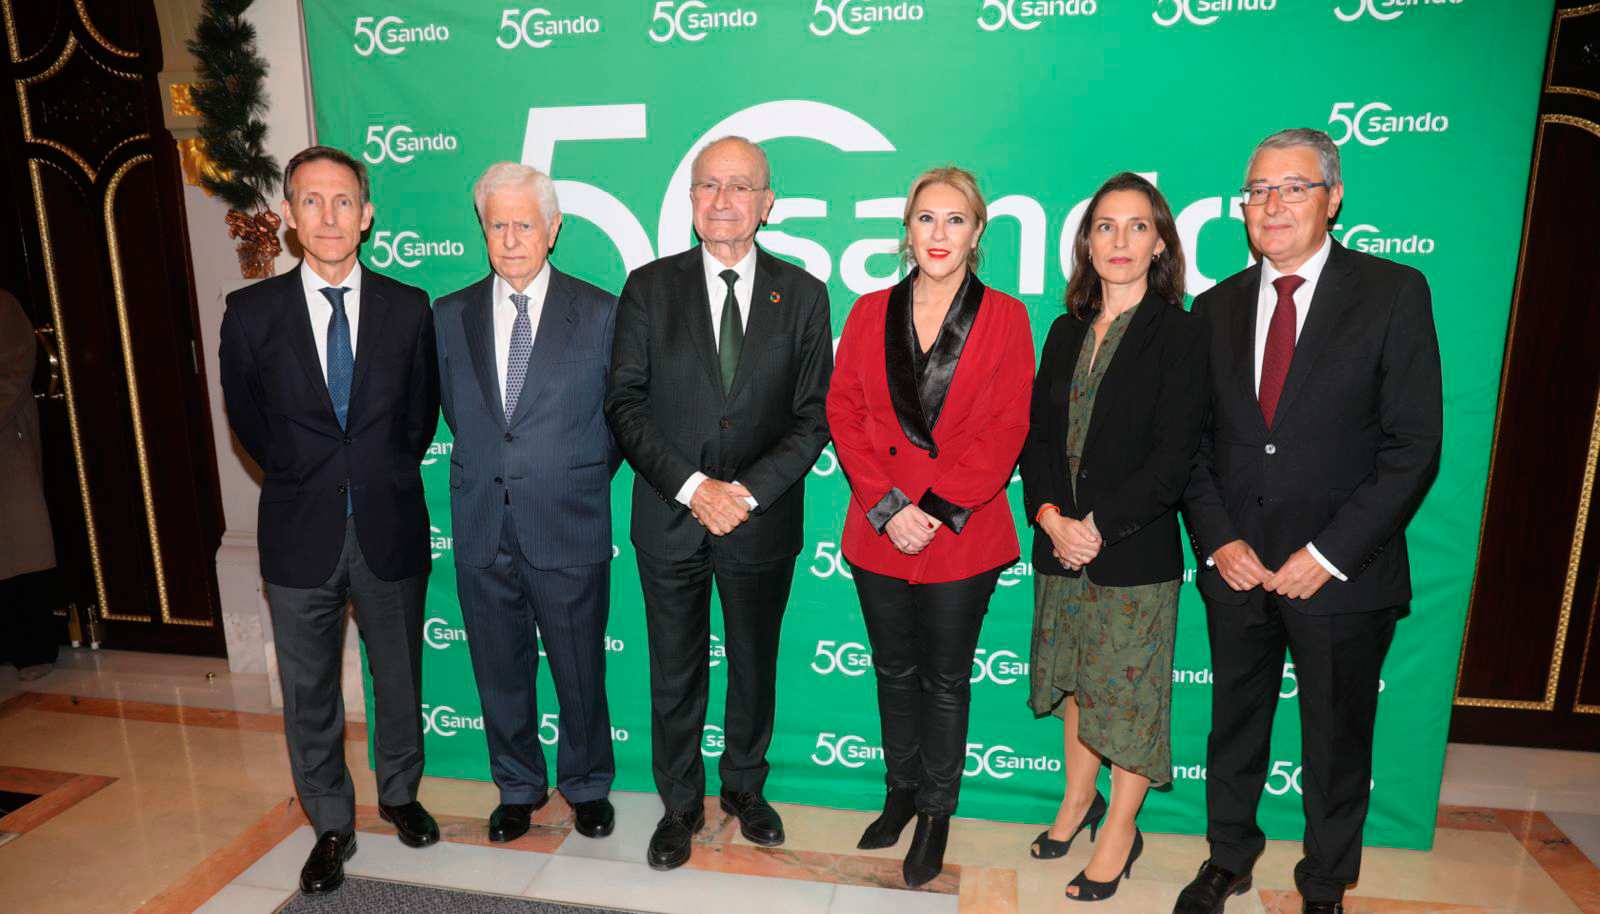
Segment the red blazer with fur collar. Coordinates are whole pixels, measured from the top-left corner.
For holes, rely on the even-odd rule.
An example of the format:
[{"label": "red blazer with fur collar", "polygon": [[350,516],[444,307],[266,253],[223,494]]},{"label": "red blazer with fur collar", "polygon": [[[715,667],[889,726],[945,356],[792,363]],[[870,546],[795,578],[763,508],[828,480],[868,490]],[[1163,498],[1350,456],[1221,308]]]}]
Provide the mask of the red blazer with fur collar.
[{"label": "red blazer with fur collar", "polygon": [[[1028,315],[1021,301],[986,287],[972,275],[957,294],[919,380],[916,371],[911,306],[912,274],[894,287],[865,295],[854,304],[839,342],[826,409],[836,451],[853,491],[843,530],[842,552],[852,566],[915,583],[952,582],[1016,562],[1020,550],[1006,490],[1028,431],[1034,352]],[[943,523],[930,544],[918,555],[903,555],[882,531],[890,518],[908,504],[915,504]]]}]

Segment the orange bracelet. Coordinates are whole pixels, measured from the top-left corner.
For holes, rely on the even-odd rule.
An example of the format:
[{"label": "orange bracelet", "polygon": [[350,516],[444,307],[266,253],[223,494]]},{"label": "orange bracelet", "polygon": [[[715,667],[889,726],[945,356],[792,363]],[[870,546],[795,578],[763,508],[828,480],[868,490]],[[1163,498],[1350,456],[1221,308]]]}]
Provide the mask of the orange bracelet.
[{"label": "orange bracelet", "polygon": [[1054,503],[1044,503],[1038,510],[1035,515],[1034,520],[1035,524],[1039,523],[1043,514],[1047,509],[1057,511],[1059,514],[1059,509]]}]

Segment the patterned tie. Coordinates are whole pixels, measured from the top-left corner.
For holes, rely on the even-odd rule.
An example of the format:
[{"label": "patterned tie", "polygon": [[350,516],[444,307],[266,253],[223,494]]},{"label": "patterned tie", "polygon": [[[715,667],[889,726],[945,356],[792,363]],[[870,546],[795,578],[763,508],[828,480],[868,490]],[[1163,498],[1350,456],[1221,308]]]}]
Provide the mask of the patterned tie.
[{"label": "patterned tie", "polygon": [[504,414],[508,426],[515,411],[526,375],[532,347],[532,334],[530,317],[528,311],[530,299],[526,294],[514,293],[509,295],[518,312],[512,328],[506,377],[506,389],[504,393]]},{"label": "patterned tie", "polygon": [[1269,324],[1261,371],[1259,401],[1262,414],[1269,428],[1273,425],[1275,413],[1296,347],[1296,322],[1297,314],[1293,294],[1306,280],[1302,277],[1293,274],[1279,277],[1272,282],[1277,292],[1277,303]]},{"label": "patterned tie", "polygon": [[743,342],[743,329],[735,291],[735,284],[739,277],[736,271],[729,269],[718,274],[728,286],[720,322],[719,345],[719,357],[722,381],[725,395],[730,393],[739,360]]},{"label": "patterned tie", "polygon": [[[349,321],[344,305],[344,297],[350,290],[346,287],[325,287],[319,290],[328,300],[332,308],[327,331],[326,354],[328,392],[340,429],[346,429],[352,387],[354,359]],[[353,502],[347,481],[346,490],[347,499],[346,514],[348,518],[353,512]]]}]

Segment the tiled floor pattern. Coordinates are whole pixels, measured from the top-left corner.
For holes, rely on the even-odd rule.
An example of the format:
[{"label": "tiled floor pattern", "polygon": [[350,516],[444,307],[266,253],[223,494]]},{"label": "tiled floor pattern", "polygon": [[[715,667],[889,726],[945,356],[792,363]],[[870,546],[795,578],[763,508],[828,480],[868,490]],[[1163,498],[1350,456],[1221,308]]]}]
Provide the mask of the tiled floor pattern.
[{"label": "tiled floor pattern", "polygon": [[[29,783],[61,798],[20,837],[0,848],[0,912],[270,912],[290,896],[313,837],[293,798],[279,719],[256,706],[235,712],[218,700],[203,707],[160,704],[164,687],[153,673],[125,691],[100,682],[86,695],[16,693],[0,702],[0,785]],[[1088,860],[1087,843],[1062,860],[1032,861],[1026,847],[1039,826],[959,819],[952,833],[948,868],[925,892],[901,888],[897,868],[906,847],[859,853],[853,843],[871,814],[780,804],[790,838],[782,849],[762,849],[747,843],[713,803],[690,866],[668,873],[651,872],[642,860],[660,806],[651,794],[614,793],[619,827],[608,839],[592,840],[573,833],[568,808],[557,797],[539,814],[534,832],[511,845],[487,845],[483,817],[497,799],[490,784],[427,778],[420,797],[440,821],[445,842],[421,851],[403,847],[375,814],[375,793],[358,726],[347,733],[357,783],[360,843],[348,872],[370,877],[656,912],[859,912],[997,914],[1084,911],[1063,898],[1062,887]],[[1430,852],[1368,849],[1361,883],[1346,900],[1349,914],[1600,914],[1600,871],[1563,829],[1569,823],[1581,840],[1600,840],[1600,819],[1590,813],[1600,757],[1566,752],[1530,766],[1541,783],[1508,787],[1487,777],[1491,756],[1467,760],[1485,769],[1447,784],[1445,792],[1521,797],[1559,794],[1573,798],[1572,811],[1549,815],[1472,805],[1442,808],[1435,846]],[[1151,834],[1145,853],[1116,897],[1094,907],[1103,913],[1165,911],[1204,855],[1203,838]],[[1298,846],[1274,841],[1257,867],[1256,890],[1229,903],[1229,914],[1299,911],[1291,879]]]}]

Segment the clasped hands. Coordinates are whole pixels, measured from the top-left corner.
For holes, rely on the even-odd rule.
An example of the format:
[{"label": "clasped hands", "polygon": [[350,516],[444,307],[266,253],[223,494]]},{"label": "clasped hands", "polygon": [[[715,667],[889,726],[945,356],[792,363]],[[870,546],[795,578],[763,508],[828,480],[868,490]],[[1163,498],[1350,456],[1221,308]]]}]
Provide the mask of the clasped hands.
[{"label": "clasped hands", "polygon": [[1050,537],[1052,544],[1052,553],[1057,560],[1070,570],[1077,571],[1096,557],[1103,544],[1101,536],[1085,521],[1064,516],[1053,507],[1049,507],[1039,516],[1038,525]]},{"label": "clasped hands", "polygon": [[932,541],[942,522],[927,513],[914,504],[906,506],[899,511],[885,524],[884,531],[896,548],[904,554],[913,555],[920,553]]},{"label": "clasped hands", "polygon": [[1218,571],[1229,587],[1236,591],[1246,591],[1258,586],[1289,599],[1303,599],[1311,597],[1331,578],[1331,574],[1304,547],[1293,553],[1277,572],[1267,569],[1252,548],[1240,538],[1217,549],[1212,558]]},{"label": "clasped hands", "polygon": [[724,482],[707,478],[697,487],[691,497],[689,507],[695,519],[716,536],[726,535],[748,519],[751,510],[745,499],[751,497],[749,490],[741,484]]}]

